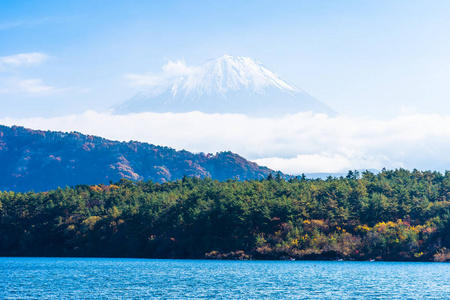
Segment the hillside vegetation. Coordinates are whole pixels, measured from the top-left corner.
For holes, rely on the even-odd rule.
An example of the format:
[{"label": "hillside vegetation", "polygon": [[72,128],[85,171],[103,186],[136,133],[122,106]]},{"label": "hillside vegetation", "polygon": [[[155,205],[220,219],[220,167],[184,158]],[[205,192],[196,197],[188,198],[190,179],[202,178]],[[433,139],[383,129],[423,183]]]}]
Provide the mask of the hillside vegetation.
[{"label": "hillside vegetation", "polygon": [[201,179],[190,177],[160,184],[150,181],[132,181],[125,179],[110,185],[85,185],[39,193],[22,193],[6,192],[0,193],[0,255],[39,256],[93,256],[171,258],[258,259],[314,259],[397,260],[446,261],[450,259],[450,173],[410,171],[401,169],[392,171],[383,170],[380,174],[351,172],[344,178],[329,178],[325,180],[309,180],[303,177],[284,180],[280,176],[248,181],[229,180],[222,182],[208,178]]},{"label": "hillside vegetation", "polygon": [[59,187],[72,186],[82,184],[106,184],[110,181],[117,181],[123,178],[134,180],[151,180],[155,182],[171,181],[183,178],[183,176],[208,177],[219,180],[225,180],[229,178],[237,178],[241,180],[265,178],[274,171],[251,162],[236,154],[229,152],[222,152],[215,154],[195,154],[184,150],[180,151],[171,148],[133,141],[127,142],[112,141],[99,137],[73,132],[68,133],[60,132],[33,130],[15,126],[9,127],[0,125],[0,190],[6,190],[24,192],[31,190],[38,191],[45,191]]}]

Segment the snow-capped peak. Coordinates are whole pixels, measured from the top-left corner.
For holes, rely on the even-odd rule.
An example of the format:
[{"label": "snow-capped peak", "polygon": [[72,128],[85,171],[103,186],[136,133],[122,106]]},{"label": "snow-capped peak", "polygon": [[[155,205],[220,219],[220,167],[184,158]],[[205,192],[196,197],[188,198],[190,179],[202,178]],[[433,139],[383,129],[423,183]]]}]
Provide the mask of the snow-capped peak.
[{"label": "snow-capped peak", "polygon": [[333,110],[321,102],[286,81],[279,75],[271,71],[254,59],[243,57],[226,55],[210,60],[196,67],[187,66],[184,61],[170,62],[163,68],[162,76],[146,75],[131,75],[130,78],[138,79],[138,83],[148,83],[149,90],[138,93],[132,98],[114,107],[113,112],[118,113],[143,112],[182,112],[199,111],[207,113],[237,113],[256,116],[277,116],[305,111],[309,111],[334,114]]},{"label": "snow-capped peak", "polygon": [[178,94],[184,94],[188,97],[208,95],[222,95],[230,91],[235,91],[243,89],[258,93],[262,93],[265,88],[274,88],[282,90],[286,92],[295,92],[299,91],[296,87],[288,83],[280,76],[274,73],[265,67],[259,62],[250,58],[244,57],[235,57],[228,55],[224,55],[216,59],[209,60],[200,66],[192,68],[190,72],[184,76],[178,77],[170,89],[174,96]]}]

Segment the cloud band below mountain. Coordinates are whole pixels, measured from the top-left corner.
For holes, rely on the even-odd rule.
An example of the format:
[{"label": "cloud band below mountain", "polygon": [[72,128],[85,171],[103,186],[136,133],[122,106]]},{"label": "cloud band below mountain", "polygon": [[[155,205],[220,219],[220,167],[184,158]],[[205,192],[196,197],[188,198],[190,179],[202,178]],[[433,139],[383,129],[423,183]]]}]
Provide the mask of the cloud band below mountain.
[{"label": "cloud band below mountain", "polygon": [[118,115],[89,111],[82,114],[51,118],[1,119],[0,123],[7,125],[19,125],[35,129],[69,131],[77,131],[117,140],[137,140],[197,152],[212,152],[230,150],[268,167],[293,174],[320,172],[345,172],[350,169],[375,169],[400,167],[443,171],[450,168],[450,116],[417,114],[400,116],[389,120],[377,120],[364,118],[330,117],[322,114],[302,113],[274,119],[252,118],[237,114],[207,114],[196,112],[178,114],[170,113],[149,113]]}]

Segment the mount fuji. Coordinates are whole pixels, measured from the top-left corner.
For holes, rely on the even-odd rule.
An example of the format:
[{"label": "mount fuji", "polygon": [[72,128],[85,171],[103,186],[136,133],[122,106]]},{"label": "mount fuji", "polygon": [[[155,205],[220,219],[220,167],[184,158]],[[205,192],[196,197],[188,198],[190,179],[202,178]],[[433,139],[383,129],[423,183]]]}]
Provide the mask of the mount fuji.
[{"label": "mount fuji", "polygon": [[323,113],[334,115],[334,111],[323,103],[300,89],[284,80],[281,76],[269,70],[259,62],[250,58],[225,55],[216,59],[210,60],[196,67],[185,68],[185,71],[159,84],[153,85],[150,89],[141,92],[130,99],[112,108],[112,112],[116,114],[122,114],[144,112],[173,112],[177,113],[195,111],[200,111],[206,113],[238,113],[251,116],[266,117],[279,116],[301,112],[311,111],[315,113]]}]

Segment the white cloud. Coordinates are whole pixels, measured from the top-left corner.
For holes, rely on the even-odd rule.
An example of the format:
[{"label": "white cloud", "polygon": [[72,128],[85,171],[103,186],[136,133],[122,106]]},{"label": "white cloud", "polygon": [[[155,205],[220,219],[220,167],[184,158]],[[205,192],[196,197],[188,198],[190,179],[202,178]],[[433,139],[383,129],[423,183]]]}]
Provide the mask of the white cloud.
[{"label": "white cloud", "polygon": [[[43,83],[42,79],[37,78],[25,79],[20,76],[10,76],[6,77],[0,78],[0,94],[16,94],[39,95],[47,95],[58,90],[53,86],[47,85]],[[0,57],[0,71],[9,71],[13,70],[16,74],[16,68],[26,66],[38,65],[44,62],[48,59],[48,55],[44,53],[26,53],[7,56]]]},{"label": "white cloud", "polygon": [[41,79],[22,79],[18,77],[10,77],[8,78],[0,78],[0,94],[11,94],[16,93],[20,94],[37,95],[47,95],[58,91],[54,86],[46,85],[43,83]]},{"label": "white cloud", "polygon": [[207,114],[196,112],[179,114],[169,113],[147,113],[124,115],[114,115],[90,111],[79,115],[49,118],[11,119],[0,119],[0,124],[13,125],[20,125],[34,129],[70,131],[78,131],[88,134],[93,134],[116,140],[137,140],[197,152],[212,152],[230,150],[263,165],[292,174],[323,172],[345,172],[351,169],[375,169],[400,167],[438,170],[442,171],[450,168],[450,116],[418,114],[400,116],[389,120],[378,120],[366,118],[332,117],[320,114],[302,113],[274,119],[254,118],[236,114]]},{"label": "white cloud", "polygon": [[48,59],[48,55],[44,53],[25,53],[23,54],[19,54],[7,56],[0,57],[0,70],[9,67],[13,67],[13,68],[22,66],[33,65],[37,65],[42,63]]},{"label": "white cloud", "polygon": [[388,166],[392,168],[405,166],[401,163],[391,161],[382,155],[373,155],[367,154],[351,156],[335,153],[320,153],[316,154],[300,154],[292,158],[271,157],[253,160],[260,165],[269,166],[275,170],[281,170],[286,173],[291,174],[300,174],[300,169],[303,170],[301,173],[341,173],[353,169],[376,169],[380,170],[384,167]]},{"label": "white cloud", "polygon": [[175,62],[170,61],[162,67],[162,72],[159,74],[148,73],[146,74],[126,74],[124,78],[128,79],[130,84],[134,86],[141,86],[151,88],[157,86],[165,86],[169,84],[173,83],[174,79],[184,76],[188,75],[194,71],[196,67],[191,67],[186,65],[184,61],[180,60]]}]

